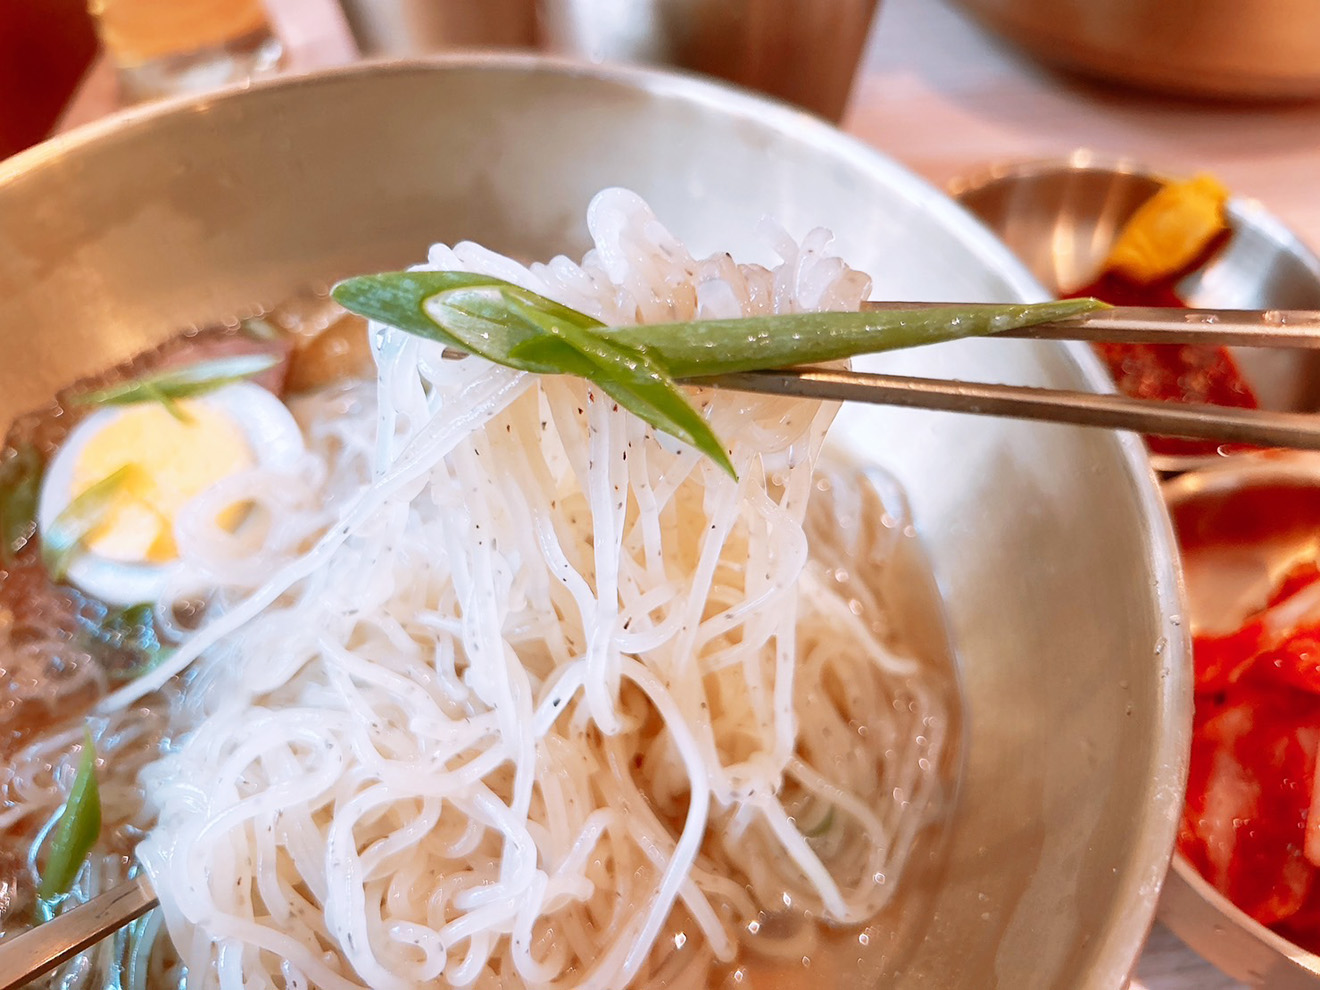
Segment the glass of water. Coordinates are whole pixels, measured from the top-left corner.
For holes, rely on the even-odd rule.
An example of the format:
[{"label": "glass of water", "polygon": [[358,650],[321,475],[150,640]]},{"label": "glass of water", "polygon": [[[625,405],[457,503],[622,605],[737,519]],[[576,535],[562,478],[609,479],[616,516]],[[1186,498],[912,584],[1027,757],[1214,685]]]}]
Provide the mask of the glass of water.
[{"label": "glass of water", "polygon": [[90,0],[89,6],[103,44],[118,68],[124,98],[130,102],[155,97],[208,89],[276,71],[282,58],[282,46],[272,31],[262,0]]}]

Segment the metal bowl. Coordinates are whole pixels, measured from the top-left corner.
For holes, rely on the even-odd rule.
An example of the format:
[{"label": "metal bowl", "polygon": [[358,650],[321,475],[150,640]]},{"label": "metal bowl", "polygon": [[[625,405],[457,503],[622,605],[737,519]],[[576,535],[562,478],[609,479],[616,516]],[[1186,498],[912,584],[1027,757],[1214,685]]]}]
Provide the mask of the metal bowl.
[{"label": "metal bowl", "polygon": [[[1271,990],[1301,990],[1320,987],[1320,955],[1304,950],[1252,919],[1223,896],[1184,858],[1176,855],[1160,902],[1160,918],[1193,949],[1228,974],[1255,987],[1267,987]],[[1185,473],[1165,483],[1164,493],[1171,510],[1198,507],[1229,511],[1233,500],[1254,490],[1299,487],[1314,492],[1317,509],[1310,533],[1300,532],[1298,519],[1279,520],[1278,540],[1272,540],[1272,549],[1285,555],[1300,538],[1310,547],[1320,529],[1320,454],[1298,453],[1266,458],[1237,458],[1208,469]]]},{"label": "metal bowl", "polygon": [[1103,79],[1170,93],[1232,100],[1320,97],[1320,14],[1312,0],[1274,0],[1252,3],[1239,0],[958,0],[989,27],[1047,63]]},{"label": "metal bowl", "polygon": [[[1125,221],[1167,179],[1130,161],[1104,162],[1084,150],[1065,159],[999,165],[950,183],[950,193],[994,230],[1049,289],[1065,291],[1091,281]],[[1320,308],[1320,261],[1284,224],[1254,201],[1233,199],[1228,208],[1233,238],[1211,264],[1179,285],[1180,295],[1192,305],[1231,308]],[[1176,855],[1160,904],[1160,918],[1194,949],[1235,978],[1274,989],[1320,986],[1320,960],[1250,919],[1207,883],[1188,862]],[[1158,468],[1196,469],[1173,480],[1164,488],[1170,503],[1225,494],[1248,485],[1308,478],[1320,485],[1320,468],[1312,457],[1281,458],[1157,458]],[[1308,352],[1234,349],[1242,368],[1266,406],[1303,411],[1320,410],[1320,359]]]},{"label": "metal bowl", "polygon": [[[1128,160],[1104,161],[1085,151],[1076,151],[1069,158],[998,165],[949,183],[950,194],[988,225],[1052,292],[1068,292],[1093,280],[1124,223],[1168,178]],[[1280,221],[1255,200],[1233,198],[1226,209],[1233,236],[1209,264],[1177,285],[1180,297],[1197,307],[1259,309],[1320,309],[1320,259]],[[1233,351],[1244,374],[1266,408],[1306,411],[1320,411],[1320,355],[1313,352],[1238,348]],[[1204,465],[1205,458],[1164,457],[1155,461],[1160,468],[1181,469]]]},{"label": "metal bowl", "polygon": [[[49,398],[56,387],[149,347],[182,328],[269,303],[343,275],[416,261],[432,241],[476,238],[502,251],[534,256],[583,250],[586,202],[603,185],[627,184],[647,196],[665,222],[700,252],[726,249],[753,261],[769,256],[752,227],[768,213],[799,237],[816,224],[834,229],[840,254],[875,274],[880,297],[986,299],[1041,297],[1043,291],[1000,243],[943,195],[879,155],[801,112],[694,78],[518,57],[462,56],[429,63],[359,67],[131,113],[48,143],[0,164],[0,205],[6,250],[0,252],[0,422]],[[1184,779],[1190,724],[1190,674],[1171,531],[1141,449],[1131,436],[1075,428],[870,408],[847,408],[833,436],[858,456],[888,464],[906,487],[960,647],[968,738],[961,800],[950,823],[947,868],[930,893],[909,960],[885,985],[930,988],[1117,988],[1123,985],[1148,928],[1170,852]],[[1044,343],[983,341],[898,355],[875,365],[945,376],[977,376],[1065,388],[1104,387],[1101,372],[1087,352]]]}]

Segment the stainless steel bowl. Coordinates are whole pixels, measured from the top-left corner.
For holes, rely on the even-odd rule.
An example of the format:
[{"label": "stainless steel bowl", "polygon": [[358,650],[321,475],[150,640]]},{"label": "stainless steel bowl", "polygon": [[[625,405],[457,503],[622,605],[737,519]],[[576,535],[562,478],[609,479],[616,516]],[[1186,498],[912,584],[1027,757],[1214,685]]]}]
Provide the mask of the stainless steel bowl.
[{"label": "stainless steel bowl", "polygon": [[[141,110],[59,139],[0,164],[0,338],[0,422],[49,398],[56,387],[157,343],[178,329],[279,300],[308,285],[422,258],[431,241],[476,238],[502,251],[534,256],[583,250],[583,208],[602,185],[631,185],[695,248],[765,261],[768,249],[750,231],[768,213],[799,237],[815,224],[834,229],[840,254],[875,274],[881,297],[985,299],[1040,297],[1044,292],[998,242],[947,198],[883,157],[802,113],[693,78],[514,57],[469,56],[422,64],[376,65],[275,82],[194,102]],[[951,824],[948,864],[917,927],[925,934],[888,986],[933,988],[1119,988],[1145,937],[1168,861],[1184,779],[1190,720],[1189,670],[1171,532],[1143,454],[1132,437],[1083,429],[870,408],[847,408],[834,437],[858,456],[887,463],[904,483],[943,593],[961,656],[969,738],[961,800]],[[874,365],[945,376],[978,375],[1064,388],[1102,387],[1101,372],[1086,352],[1048,344],[1000,340],[901,354]]]},{"label": "stainless steel bowl", "polygon": [[[1124,223],[1168,178],[1128,160],[1107,161],[1079,150],[1066,159],[1001,164],[955,180],[949,184],[950,194],[988,225],[1052,292],[1068,292],[1092,281]],[[1227,245],[1206,267],[1179,283],[1179,294],[1189,305],[1216,308],[1320,308],[1320,259],[1259,202],[1235,197],[1226,210],[1233,233]],[[1243,372],[1266,408],[1312,411],[1320,410],[1320,355],[1302,351],[1234,349]],[[1204,459],[1164,458],[1156,462],[1162,467],[1184,468],[1204,463]]]},{"label": "stainless steel bowl", "polygon": [[[1320,957],[1295,945],[1249,917],[1215,889],[1182,856],[1176,856],[1161,899],[1159,917],[1192,948],[1228,974],[1251,985],[1276,990],[1305,990],[1320,987]],[[1310,453],[1268,458],[1236,458],[1212,468],[1185,473],[1165,483],[1164,492],[1170,508],[1217,505],[1227,511],[1234,499],[1255,489],[1285,486],[1313,489],[1320,498],[1320,456]],[[1313,523],[1320,531],[1320,514]],[[1288,549],[1286,543],[1277,548],[1281,553]]]},{"label": "stainless steel bowl", "polygon": [[1320,97],[1320,9],[1310,0],[968,0],[958,1],[989,27],[1047,63],[1103,79],[1170,93],[1231,99]]},{"label": "stainless steel bowl", "polygon": [[[999,165],[952,182],[949,191],[988,225],[1052,292],[1071,289],[1091,281],[1124,223],[1166,178],[1129,161],[1103,161],[1082,150],[1067,159]],[[1320,308],[1320,260],[1282,222],[1253,200],[1233,199],[1228,208],[1233,237],[1213,262],[1178,286],[1184,299],[1192,305],[1231,308]],[[1227,973],[1250,984],[1278,990],[1320,986],[1320,959],[1253,921],[1224,898],[1181,857],[1176,855],[1160,904],[1160,918],[1191,947]],[[1205,459],[1159,458],[1154,463],[1163,468],[1200,468],[1171,481],[1164,490],[1171,503],[1222,495],[1253,484],[1279,482],[1320,484],[1320,463],[1310,455],[1264,460],[1247,457]],[[1236,349],[1234,353],[1266,406],[1312,412],[1320,410],[1320,359],[1309,353]]]}]

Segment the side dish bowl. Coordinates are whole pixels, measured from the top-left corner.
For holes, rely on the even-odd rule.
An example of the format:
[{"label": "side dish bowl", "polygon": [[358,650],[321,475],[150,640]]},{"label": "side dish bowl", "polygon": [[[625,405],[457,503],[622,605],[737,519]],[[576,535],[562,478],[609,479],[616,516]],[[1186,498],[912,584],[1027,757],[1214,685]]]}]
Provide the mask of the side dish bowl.
[{"label": "side dish bowl", "polygon": [[[1064,159],[1003,163],[951,181],[948,191],[996,234],[1050,291],[1067,293],[1093,281],[1121,228],[1169,177],[1127,160],[1106,160],[1080,149]],[[1179,298],[1192,307],[1260,309],[1320,309],[1320,258],[1281,221],[1257,201],[1233,197],[1225,210],[1231,235],[1205,266],[1182,279],[1177,286]],[[1313,351],[1234,348],[1234,357],[1265,408],[1309,412],[1320,410],[1320,357]],[[1166,457],[1154,459],[1159,468],[1184,469],[1206,462],[1206,458]]]},{"label": "side dish bowl", "polygon": [[[1080,150],[1067,159],[1002,164],[951,182],[950,192],[997,234],[1050,290],[1065,290],[1091,281],[1125,222],[1166,178],[1129,161],[1103,161]],[[1233,237],[1208,265],[1179,284],[1180,296],[1192,306],[1232,308],[1320,308],[1320,259],[1259,202],[1233,198],[1227,209]],[[1219,893],[1181,856],[1175,856],[1159,909],[1161,919],[1199,953],[1236,978],[1273,988],[1320,986],[1320,959],[1252,920]],[[1320,482],[1320,470],[1309,454],[1280,460],[1231,457],[1155,459],[1158,467],[1203,468],[1174,478],[1164,489],[1171,506],[1239,490],[1254,484]],[[1310,412],[1320,409],[1320,364],[1313,352],[1236,349],[1239,364],[1267,406]]]},{"label": "side dish bowl", "polygon": [[[1176,854],[1161,900],[1159,917],[1192,948],[1228,974],[1253,986],[1279,990],[1303,990],[1320,986],[1320,956],[1301,947],[1248,916],[1206,880],[1185,857]],[[1228,519],[1254,493],[1283,489],[1307,493],[1314,499],[1320,499],[1320,458],[1309,452],[1266,458],[1235,458],[1212,467],[1184,473],[1164,483],[1165,498],[1172,512],[1215,512]],[[1257,524],[1271,533],[1283,534],[1290,525],[1292,539],[1298,538],[1300,519],[1258,518]],[[1281,555],[1289,545],[1282,535],[1273,544]]]},{"label": "side dish bowl", "polygon": [[[583,207],[601,186],[629,185],[696,251],[730,250],[745,260],[765,260],[768,248],[752,231],[768,215],[799,236],[816,225],[834,229],[838,254],[875,275],[877,298],[999,300],[1041,298],[1044,291],[1001,244],[945,196],[881,156],[798,111],[690,77],[521,57],[462,56],[433,62],[362,66],[134,112],[92,126],[0,163],[0,212],[7,229],[0,267],[0,422],[47,400],[56,388],[160,342],[181,328],[247,313],[348,274],[413,263],[433,241],[473,238],[501,251],[534,258],[583,250]],[[1137,438],[1076,428],[872,408],[846,408],[833,437],[857,457],[887,465],[905,486],[947,608],[961,663],[967,733],[961,799],[952,819],[947,863],[912,931],[909,959],[885,981],[895,987],[1116,989],[1124,984],[1150,923],[1170,854],[1184,781],[1190,719],[1190,674],[1171,531]],[[1046,343],[980,341],[892,356],[869,366],[943,377],[976,377],[1062,388],[1105,388],[1099,367],[1084,350]]]}]

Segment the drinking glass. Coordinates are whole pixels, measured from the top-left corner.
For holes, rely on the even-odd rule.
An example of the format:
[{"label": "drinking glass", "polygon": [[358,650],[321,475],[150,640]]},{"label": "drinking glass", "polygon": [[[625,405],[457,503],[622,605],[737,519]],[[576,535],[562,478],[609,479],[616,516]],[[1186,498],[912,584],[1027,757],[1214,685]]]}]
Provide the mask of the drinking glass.
[{"label": "drinking glass", "polygon": [[600,61],[628,60],[680,67],[716,76],[795,103],[835,122],[843,115],[877,7],[877,0],[603,0],[538,0],[539,26],[543,44],[552,50]]},{"label": "drinking glass", "polygon": [[90,0],[89,6],[104,46],[118,68],[124,97],[130,101],[207,89],[272,72],[280,65],[282,46],[271,30],[266,11],[259,0]]}]

